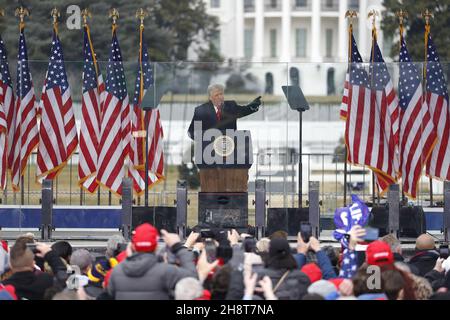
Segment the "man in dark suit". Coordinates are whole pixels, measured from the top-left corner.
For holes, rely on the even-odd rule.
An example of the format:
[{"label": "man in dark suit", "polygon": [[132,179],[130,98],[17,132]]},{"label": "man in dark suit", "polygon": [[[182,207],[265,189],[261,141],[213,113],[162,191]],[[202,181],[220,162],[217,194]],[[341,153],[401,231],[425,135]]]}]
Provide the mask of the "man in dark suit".
[{"label": "man in dark suit", "polygon": [[260,96],[244,107],[239,105],[234,101],[229,100],[225,102],[224,97],[224,86],[217,84],[213,84],[208,87],[209,101],[197,107],[196,108],[188,130],[188,134],[191,139],[194,139],[195,121],[201,124],[202,133],[206,130],[214,128],[223,131],[227,129],[237,129],[236,122],[237,118],[240,118],[256,112],[261,104],[261,98]]}]

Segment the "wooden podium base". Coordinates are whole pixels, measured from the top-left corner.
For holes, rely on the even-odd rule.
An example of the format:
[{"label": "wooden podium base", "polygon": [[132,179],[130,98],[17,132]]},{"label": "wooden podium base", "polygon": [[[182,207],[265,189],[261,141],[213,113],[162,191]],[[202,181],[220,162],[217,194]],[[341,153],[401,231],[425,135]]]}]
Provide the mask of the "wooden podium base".
[{"label": "wooden podium base", "polygon": [[217,168],[212,168],[210,169],[200,169],[199,172],[200,178],[201,192],[248,192],[248,169]]}]

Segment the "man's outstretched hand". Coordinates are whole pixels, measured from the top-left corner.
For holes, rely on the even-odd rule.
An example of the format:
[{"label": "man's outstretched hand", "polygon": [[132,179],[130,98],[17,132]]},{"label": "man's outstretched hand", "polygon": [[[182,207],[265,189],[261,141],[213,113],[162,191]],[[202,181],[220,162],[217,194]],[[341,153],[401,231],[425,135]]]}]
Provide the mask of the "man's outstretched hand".
[{"label": "man's outstretched hand", "polygon": [[258,96],[258,97],[248,104],[248,107],[253,110],[258,110],[258,109],[261,104],[261,96]]}]

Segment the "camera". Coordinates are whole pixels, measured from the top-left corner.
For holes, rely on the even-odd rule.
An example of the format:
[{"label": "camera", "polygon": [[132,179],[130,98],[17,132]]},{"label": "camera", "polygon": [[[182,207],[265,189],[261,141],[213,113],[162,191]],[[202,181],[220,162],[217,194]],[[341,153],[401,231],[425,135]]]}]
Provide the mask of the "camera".
[{"label": "camera", "polygon": [[207,259],[208,262],[211,263],[215,261],[217,257],[217,248],[215,242],[214,244],[214,240],[206,240],[205,243],[205,249],[204,249],[206,253]]},{"label": "camera", "polygon": [[312,227],[310,223],[308,222],[301,222],[300,227],[300,231],[302,238],[305,243],[309,242],[310,238],[312,235]]},{"label": "camera", "polygon": [[200,231],[200,235],[201,239],[211,239],[215,238],[215,234],[213,230],[208,228],[209,229],[201,229]]},{"label": "camera", "polygon": [[447,243],[441,243],[439,247],[439,254],[440,258],[447,259],[449,256],[449,244]]}]

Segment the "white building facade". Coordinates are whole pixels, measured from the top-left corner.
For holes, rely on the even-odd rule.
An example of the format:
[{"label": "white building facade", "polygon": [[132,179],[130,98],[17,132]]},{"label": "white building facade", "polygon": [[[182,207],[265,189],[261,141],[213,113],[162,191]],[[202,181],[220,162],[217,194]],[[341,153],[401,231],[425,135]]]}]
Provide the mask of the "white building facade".
[{"label": "white building facade", "polygon": [[[381,14],[382,9],[381,0],[206,0],[207,13],[218,17],[220,25],[220,30],[213,41],[226,61],[230,61],[246,63],[251,62],[248,70],[259,79],[261,90],[267,93],[282,94],[280,85],[299,83],[306,95],[326,95],[341,94],[335,90],[344,79],[346,69],[348,41],[348,22],[345,16],[346,10],[354,10],[359,13],[353,24],[354,34],[361,54],[366,62],[370,58],[371,36],[371,20],[367,18],[370,10],[375,9]],[[378,41],[383,52],[383,33],[378,29]],[[266,86],[272,82],[272,88]]]}]

